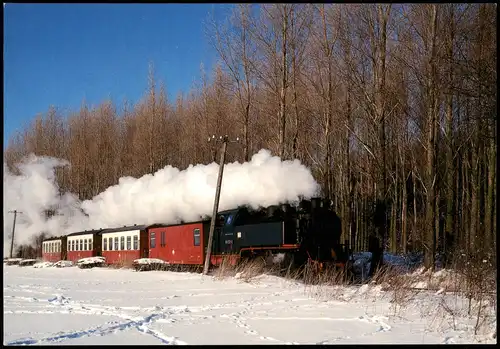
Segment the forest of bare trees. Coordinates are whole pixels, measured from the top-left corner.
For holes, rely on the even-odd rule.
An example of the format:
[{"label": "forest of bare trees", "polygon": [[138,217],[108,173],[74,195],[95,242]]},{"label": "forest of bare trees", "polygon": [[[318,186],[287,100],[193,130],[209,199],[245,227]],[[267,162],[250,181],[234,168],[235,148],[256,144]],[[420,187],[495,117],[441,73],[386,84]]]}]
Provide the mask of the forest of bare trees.
[{"label": "forest of bare trees", "polygon": [[206,35],[221,60],[209,75],[202,69],[198,86],[186,94],[179,94],[176,100],[167,100],[167,90],[150,65],[149,85],[142,100],[135,104],[106,100],[96,107],[83,102],[80,109],[64,115],[57,107],[51,107],[9,141],[3,158],[10,166],[29,153],[67,159],[72,167],[58,170],[57,176],[61,191],[72,191],[87,200],[115,183],[123,176],[140,176],[168,165],[184,168],[193,163],[208,163],[216,160],[214,149],[205,139],[212,134],[226,134],[243,139],[241,144],[228,147],[227,161],[245,161],[263,147],[285,159],[298,158],[311,169],[325,196],[331,198],[343,224],[342,241],[348,240],[354,250],[366,250],[369,236],[378,236],[385,249],[394,252],[423,251],[426,267],[434,267],[435,255],[450,256],[453,251],[485,257],[496,252],[496,148],[496,4],[293,4],[235,5],[232,15],[222,22],[209,21]]}]

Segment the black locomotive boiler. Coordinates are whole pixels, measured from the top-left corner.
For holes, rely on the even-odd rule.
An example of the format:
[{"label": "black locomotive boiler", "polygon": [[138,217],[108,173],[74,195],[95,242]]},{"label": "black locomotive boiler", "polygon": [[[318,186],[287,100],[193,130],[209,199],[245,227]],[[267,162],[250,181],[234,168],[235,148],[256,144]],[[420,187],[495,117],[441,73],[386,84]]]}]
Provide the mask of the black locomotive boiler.
[{"label": "black locomotive boiler", "polygon": [[277,206],[270,206],[264,209],[255,210],[245,207],[219,212],[212,249],[212,255],[224,257],[247,258],[263,255],[285,254],[289,257],[293,257],[294,264],[301,265],[308,261],[315,261],[322,264],[328,262],[342,266],[347,262],[349,255],[347,247],[341,244],[341,223],[340,219],[330,206],[330,201],[316,198],[310,200],[303,200],[296,206],[285,204]]}]

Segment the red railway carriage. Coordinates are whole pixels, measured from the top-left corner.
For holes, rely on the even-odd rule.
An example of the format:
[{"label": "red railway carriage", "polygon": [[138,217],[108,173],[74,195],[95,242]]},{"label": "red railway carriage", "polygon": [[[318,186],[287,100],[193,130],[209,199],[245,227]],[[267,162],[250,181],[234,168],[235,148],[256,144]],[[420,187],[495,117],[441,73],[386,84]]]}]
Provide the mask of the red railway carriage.
[{"label": "red railway carriage", "polygon": [[149,258],[157,258],[168,262],[171,264],[201,265],[204,263],[206,241],[208,240],[209,225],[210,221],[199,221],[201,222],[187,223],[176,225],[161,225],[148,228],[149,246]]},{"label": "red railway carriage", "polygon": [[101,232],[102,248],[102,254],[106,259],[106,264],[119,265],[131,265],[135,259],[144,258],[148,258],[148,234],[147,232],[148,226],[144,225],[135,225],[133,226],[127,226],[120,228],[110,229],[106,229]]},{"label": "red railway carriage", "polygon": [[101,243],[100,234],[102,230],[88,230],[80,232],[77,232],[67,235],[67,254],[68,260],[74,262],[80,259],[85,258],[99,256],[101,255]]},{"label": "red railway carriage", "polygon": [[65,235],[60,237],[55,237],[49,238],[43,241],[42,246],[42,257],[43,261],[53,262],[57,262],[61,260],[65,260],[67,255],[66,242],[67,238]]}]

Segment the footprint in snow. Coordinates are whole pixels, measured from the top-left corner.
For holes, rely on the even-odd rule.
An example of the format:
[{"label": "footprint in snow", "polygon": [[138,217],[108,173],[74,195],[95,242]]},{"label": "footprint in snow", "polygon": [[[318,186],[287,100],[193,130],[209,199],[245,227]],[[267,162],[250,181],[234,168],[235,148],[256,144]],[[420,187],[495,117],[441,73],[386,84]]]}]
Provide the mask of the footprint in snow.
[{"label": "footprint in snow", "polygon": [[454,344],[455,342],[454,338],[452,337],[446,337],[443,342],[442,344]]}]

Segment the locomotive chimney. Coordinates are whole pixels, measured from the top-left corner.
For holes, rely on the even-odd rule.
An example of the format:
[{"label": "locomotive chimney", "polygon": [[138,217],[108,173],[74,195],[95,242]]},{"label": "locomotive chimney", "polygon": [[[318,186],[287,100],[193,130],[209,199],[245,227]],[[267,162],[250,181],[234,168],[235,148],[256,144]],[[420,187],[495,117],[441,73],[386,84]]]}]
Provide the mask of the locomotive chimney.
[{"label": "locomotive chimney", "polygon": [[287,203],[280,205],[280,208],[283,213],[283,217],[286,218],[290,217],[292,215],[293,211],[291,205]]},{"label": "locomotive chimney", "polygon": [[301,200],[300,205],[299,203],[299,208],[302,213],[310,213],[311,209],[311,202],[307,200]]},{"label": "locomotive chimney", "polygon": [[321,208],[321,199],[319,198],[311,198],[311,208],[312,214]]},{"label": "locomotive chimney", "polygon": [[322,205],[323,209],[328,210],[331,208],[331,201],[328,199],[323,199],[322,201]]},{"label": "locomotive chimney", "polygon": [[275,205],[274,205],[267,207],[267,217],[270,218],[271,218],[278,214],[279,207]]}]

